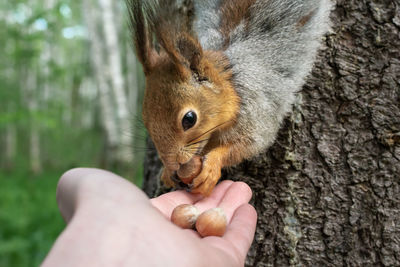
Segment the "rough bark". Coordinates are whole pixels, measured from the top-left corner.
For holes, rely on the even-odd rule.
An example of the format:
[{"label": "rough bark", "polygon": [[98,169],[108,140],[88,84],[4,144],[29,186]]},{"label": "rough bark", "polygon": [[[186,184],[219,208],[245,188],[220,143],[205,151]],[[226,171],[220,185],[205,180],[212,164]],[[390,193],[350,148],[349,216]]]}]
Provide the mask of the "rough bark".
[{"label": "rough bark", "polygon": [[[320,53],[314,69],[298,97],[299,101],[293,108],[293,112],[285,121],[274,145],[264,153],[256,158],[224,172],[224,178],[246,181],[252,188],[254,193],[253,201],[259,216],[255,240],[249,253],[246,266],[400,266],[400,62],[400,4],[398,0],[378,1],[338,0],[336,8],[332,13],[333,29],[326,39],[325,48]],[[157,175],[160,165],[151,149],[146,160],[144,190],[152,196],[159,190],[154,179]]]}]

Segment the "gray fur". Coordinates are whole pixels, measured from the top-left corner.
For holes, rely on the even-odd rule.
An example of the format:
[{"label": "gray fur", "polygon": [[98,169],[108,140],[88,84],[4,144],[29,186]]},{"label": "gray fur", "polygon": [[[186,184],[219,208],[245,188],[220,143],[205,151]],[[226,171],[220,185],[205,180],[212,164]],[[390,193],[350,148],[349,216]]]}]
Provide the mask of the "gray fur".
[{"label": "gray fur", "polygon": [[[222,1],[231,1],[235,3],[243,0],[188,0],[194,4],[194,21],[190,21],[190,26],[197,36],[203,50],[219,50],[225,53],[232,67],[234,87],[241,100],[239,114],[235,125],[228,130],[222,130],[219,135],[221,143],[229,144],[231,160],[226,164],[234,164],[244,158],[248,158],[261,152],[272,144],[284,118],[291,109],[295,99],[295,95],[301,88],[307,75],[310,72],[323,36],[329,29],[329,13],[332,5],[330,0],[257,0],[250,8],[250,16],[244,16],[243,21],[236,26],[230,33],[228,46],[221,32],[221,20],[222,16],[220,6]],[[144,11],[151,28],[162,20],[157,20],[157,16],[162,17],[178,32],[185,28],[182,22],[186,16],[180,12],[187,4],[186,0],[149,0],[144,2]],[[127,0],[132,7],[141,8],[136,2],[142,0]]]},{"label": "gray fur", "polygon": [[[222,141],[232,143],[237,142],[248,146],[248,157],[258,153],[272,144],[283,119],[291,109],[291,107],[295,100],[295,93],[300,90],[308,73],[310,72],[323,36],[329,30],[329,13],[332,5],[329,0],[259,0],[252,6],[250,23],[248,27],[249,33],[245,32],[243,22],[231,34],[230,43],[225,52],[233,67],[235,88],[241,99],[240,111],[236,126],[232,129],[224,133]],[[217,0],[207,0],[205,1],[196,1],[195,8],[197,17],[194,28],[204,49],[211,49],[218,50],[222,49],[222,36],[218,33],[219,17]],[[303,27],[299,27],[298,23],[300,19],[310,14],[314,9],[311,18]]]},{"label": "gray fur", "polygon": [[222,45],[223,41],[222,35],[219,30],[220,17],[218,11],[219,1],[213,0],[204,0],[200,1],[195,1],[194,4],[196,16],[193,27],[195,32],[196,32],[203,49],[206,50],[219,50]]}]

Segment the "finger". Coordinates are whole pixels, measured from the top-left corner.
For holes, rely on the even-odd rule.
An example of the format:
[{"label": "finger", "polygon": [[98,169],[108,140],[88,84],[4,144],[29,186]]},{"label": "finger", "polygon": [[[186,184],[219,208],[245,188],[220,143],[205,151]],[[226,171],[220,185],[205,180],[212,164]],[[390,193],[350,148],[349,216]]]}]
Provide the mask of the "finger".
[{"label": "finger", "polygon": [[252,205],[248,204],[244,204],[238,208],[234,214],[231,222],[228,226],[225,234],[222,238],[227,241],[231,243],[237,250],[240,254],[240,257],[244,260],[251,245],[254,238],[255,230],[256,229],[257,215],[256,211]]},{"label": "finger", "polygon": [[218,207],[222,208],[226,215],[228,223],[229,222],[238,207],[249,202],[252,196],[252,192],[250,188],[246,183],[240,182],[235,182],[228,189],[218,205]]},{"label": "finger", "polygon": [[204,197],[199,194],[192,194],[187,192],[183,190],[178,190],[180,191],[176,191],[164,194],[158,197],[151,199],[151,201],[152,205],[158,209],[165,217],[169,219],[171,215],[174,208],[182,204],[193,204],[203,198]]},{"label": "finger", "polygon": [[77,210],[82,208],[95,209],[106,202],[110,203],[110,201],[119,203],[119,205],[131,205],[131,203],[135,203],[137,205],[148,205],[148,199],[144,192],[128,181],[117,175],[107,171],[99,169],[87,168],[78,168],[67,171],[63,174],[58,183],[56,196],[58,205],[62,215],[67,222],[71,220]]},{"label": "finger", "polygon": [[229,180],[225,180],[218,184],[214,189],[211,195],[198,201],[195,205],[201,213],[206,210],[216,207],[221,200],[223,198],[227,191],[234,182]]}]

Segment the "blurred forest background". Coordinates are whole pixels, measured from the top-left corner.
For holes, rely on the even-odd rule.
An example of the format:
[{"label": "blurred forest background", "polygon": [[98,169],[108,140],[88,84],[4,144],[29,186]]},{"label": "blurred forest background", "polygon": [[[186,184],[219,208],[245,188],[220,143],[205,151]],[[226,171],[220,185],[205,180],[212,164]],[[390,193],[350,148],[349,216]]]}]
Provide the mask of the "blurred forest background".
[{"label": "blurred forest background", "polygon": [[142,155],[140,147],[144,147],[145,132],[138,118],[143,85],[143,79],[133,51],[125,5],[124,1],[100,0],[16,0],[0,2],[0,175],[0,266],[38,266],[63,228],[64,223],[57,209],[55,198],[57,181],[63,172],[74,167],[99,167],[113,171],[140,185],[142,177]]}]

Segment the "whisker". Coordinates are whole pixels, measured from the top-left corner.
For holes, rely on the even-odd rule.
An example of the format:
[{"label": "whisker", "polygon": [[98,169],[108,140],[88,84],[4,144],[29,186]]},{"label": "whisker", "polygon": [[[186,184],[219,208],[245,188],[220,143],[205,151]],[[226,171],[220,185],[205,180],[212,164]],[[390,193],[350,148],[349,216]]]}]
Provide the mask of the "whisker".
[{"label": "whisker", "polygon": [[208,133],[229,122],[231,122],[231,120],[227,120],[229,121],[226,121],[214,127],[213,127],[197,137],[189,141],[189,143],[191,143],[196,140],[200,138]]},{"label": "whisker", "polygon": [[208,115],[215,115],[227,113],[232,113],[232,111],[214,111]]},{"label": "whisker", "polygon": [[184,151],[192,154],[198,151],[200,147],[195,147],[197,148],[189,149],[185,149]]},{"label": "whisker", "polygon": [[203,151],[197,151],[193,154],[197,156],[202,156],[201,153]]},{"label": "whisker", "polygon": [[137,152],[150,151],[152,152],[155,151],[157,150],[153,148],[144,147],[134,146],[130,146],[130,148]]},{"label": "whisker", "polygon": [[185,147],[189,147],[197,144],[205,142],[211,139],[209,139],[208,137],[208,139],[204,139],[196,142],[187,144]]}]

